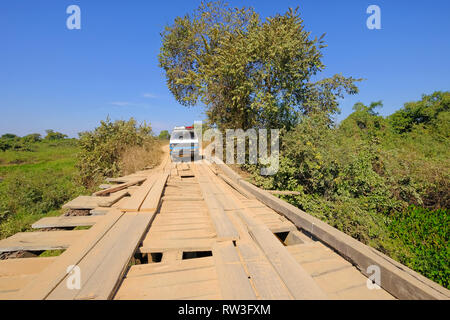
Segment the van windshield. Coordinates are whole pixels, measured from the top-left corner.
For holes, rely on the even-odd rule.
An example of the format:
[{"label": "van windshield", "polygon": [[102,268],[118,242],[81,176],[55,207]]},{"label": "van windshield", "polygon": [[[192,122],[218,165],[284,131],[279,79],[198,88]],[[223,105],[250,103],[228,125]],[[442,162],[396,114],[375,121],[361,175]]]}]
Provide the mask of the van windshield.
[{"label": "van windshield", "polygon": [[174,131],[171,136],[172,138],[176,140],[191,139],[197,139],[197,138],[194,131],[190,131],[187,130],[183,131]]}]

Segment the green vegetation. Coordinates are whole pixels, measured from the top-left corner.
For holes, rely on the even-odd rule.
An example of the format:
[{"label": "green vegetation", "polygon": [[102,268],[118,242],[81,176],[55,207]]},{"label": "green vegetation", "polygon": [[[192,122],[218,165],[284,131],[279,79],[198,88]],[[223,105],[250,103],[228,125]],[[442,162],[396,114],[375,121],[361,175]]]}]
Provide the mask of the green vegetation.
[{"label": "green vegetation", "polygon": [[[60,206],[77,195],[87,191],[74,182],[77,175],[75,167],[75,155],[79,150],[75,139],[65,139],[64,140],[54,141],[45,140],[27,143],[27,151],[11,149],[0,153],[0,176],[2,180],[0,184],[0,238],[8,237],[16,233],[29,230],[32,223],[45,216],[53,216],[61,214]],[[25,139],[28,136],[21,138],[16,137],[15,143],[20,143],[18,139]]]},{"label": "green vegetation", "polygon": [[443,209],[431,210],[412,206],[406,210],[397,214],[392,218],[392,222],[389,227],[394,236],[398,237],[402,243],[407,249],[411,253],[412,257],[409,261],[410,267],[449,289],[450,273],[449,265],[450,257],[450,248],[448,244],[449,239],[450,213],[448,209]]},{"label": "green vegetation", "polygon": [[80,138],[79,143],[81,150],[78,156],[77,167],[79,170],[79,178],[82,185],[88,188],[94,187],[107,177],[112,177],[121,174],[127,174],[142,169],[146,166],[150,165],[154,165],[159,161],[161,153],[160,143],[152,134],[151,126],[146,124],[138,125],[134,119],[127,121],[122,120],[113,122],[108,119],[105,121],[101,121],[101,125],[93,131],[80,133]]},{"label": "green vegetation", "polygon": [[170,138],[170,133],[166,130],[162,130],[159,135],[159,139],[162,140],[169,140]]},{"label": "green vegetation", "polygon": [[[16,233],[31,230],[31,224],[43,217],[50,216],[57,216],[62,214],[61,206],[78,195],[91,193],[105,177],[131,173],[148,165],[156,164],[159,160],[161,153],[160,143],[151,134],[151,127],[145,124],[137,126],[135,120],[125,121],[102,121],[100,126],[91,132],[80,133],[80,140],[66,138],[64,134],[48,130],[44,140],[38,133],[21,137],[11,134],[5,134],[0,139],[0,146],[8,146],[0,155],[0,239],[10,236]],[[59,251],[43,252],[43,256],[60,255]]]},{"label": "green vegetation", "polygon": [[[336,126],[325,113],[317,113],[304,116],[296,127],[284,134],[282,141],[279,173],[270,177],[258,176],[258,168],[254,166],[245,166],[253,175],[255,183],[267,189],[300,191],[301,195],[283,197],[289,202],[359,240],[381,251],[441,284],[448,287],[450,275],[448,239],[450,234],[448,217],[450,169],[450,155],[448,121],[450,114],[450,92],[437,92],[431,95],[425,95],[421,101],[408,103],[393,115],[385,118],[378,115],[374,109],[381,106],[380,101],[367,106],[358,102],[354,107],[354,112]],[[428,118],[421,114],[432,114]]]},{"label": "green vegetation", "polygon": [[376,111],[383,103],[375,102],[367,106],[362,103],[355,104],[353,113],[338,125],[332,120],[339,111],[338,100],[346,94],[355,94],[359,91],[355,84],[360,80],[340,75],[318,80],[325,67],[322,62],[323,37],[315,38],[305,29],[298,11],[290,9],[284,14],[270,17],[263,21],[252,8],[229,8],[223,1],[202,3],[195,12],[178,18],[163,31],[159,60],[160,67],[165,71],[168,87],[178,102],[189,107],[200,101],[205,105],[208,125],[219,128],[223,133],[226,129],[281,129],[280,169],[276,175],[268,177],[259,176],[260,165],[245,165],[241,168],[252,174],[253,182],[267,189],[299,191],[301,195],[281,196],[287,201],[359,240],[385,253],[447,287],[449,283],[448,237],[449,232],[448,215],[450,182],[450,131],[450,92],[437,92],[425,96],[419,101],[406,103],[404,107],[388,117],[382,117]]},{"label": "green vegetation", "polygon": [[159,63],[165,72],[168,86],[179,103],[188,106],[196,105],[199,99],[205,104],[209,122],[220,129],[265,127],[290,129],[297,121],[299,114],[320,110],[331,112],[337,111],[337,98],[342,97],[344,93],[355,94],[358,90],[354,83],[355,79],[337,75],[314,82],[312,78],[319,75],[325,68],[322,62],[323,37],[311,39],[310,33],[305,30],[298,11],[290,9],[283,15],[277,15],[263,21],[252,8],[229,8],[223,1],[203,3],[193,14],[177,17],[172,25],[166,27],[162,35],[162,45],[159,56]]}]

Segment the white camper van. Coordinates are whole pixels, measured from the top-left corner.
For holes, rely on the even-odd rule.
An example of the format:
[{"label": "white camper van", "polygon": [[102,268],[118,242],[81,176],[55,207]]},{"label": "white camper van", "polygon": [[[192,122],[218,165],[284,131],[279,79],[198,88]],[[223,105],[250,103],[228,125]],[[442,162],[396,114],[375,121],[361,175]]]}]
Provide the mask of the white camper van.
[{"label": "white camper van", "polygon": [[199,152],[199,141],[197,136],[194,130],[194,127],[189,127],[181,126],[179,127],[175,127],[171,134],[170,143],[170,153],[172,160],[181,160],[194,158],[198,158]]}]

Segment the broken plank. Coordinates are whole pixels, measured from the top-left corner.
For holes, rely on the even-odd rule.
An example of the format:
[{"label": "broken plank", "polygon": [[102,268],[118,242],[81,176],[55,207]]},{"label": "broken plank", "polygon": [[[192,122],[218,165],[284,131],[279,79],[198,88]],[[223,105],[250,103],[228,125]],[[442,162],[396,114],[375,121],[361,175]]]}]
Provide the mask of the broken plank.
[{"label": "broken plank", "polygon": [[60,216],[58,217],[49,217],[43,218],[33,224],[32,228],[36,229],[47,228],[60,228],[69,227],[88,226],[92,226],[102,218],[101,216]]},{"label": "broken plank", "polygon": [[95,192],[93,195],[96,196],[102,196],[116,192],[124,189],[137,184],[144,182],[147,179],[145,178],[138,178],[140,179],[135,179],[125,183],[119,184],[120,185],[110,187],[110,188]]},{"label": "broken plank", "polygon": [[81,210],[94,209],[98,207],[109,207],[127,195],[128,195],[128,191],[124,190],[124,191],[117,192],[107,197],[87,196],[80,196],[70,201],[61,207],[64,209]]},{"label": "broken plank", "polygon": [[78,230],[74,231],[61,231],[39,232],[26,232],[18,233],[10,237],[0,241],[0,253],[4,252],[19,251],[37,251],[54,250],[65,249],[81,239],[87,231],[83,230]]},{"label": "broken plank", "polygon": [[129,193],[127,190],[124,190],[110,194],[108,197],[99,197],[98,207],[110,207],[117,202],[123,198],[129,195]]},{"label": "broken plank", "polygon": [[129,198],[127,202],[123,204],[120,208],[122,211],[133,212],[139,211],[139,209],[156,181],[157,175],[152,175],[145,181],[139,189],[135,191],[131,197]]},{"label": "broken plank", "polygon": [[82,259],[92,248],[116,222],[123,214],[121,211],[114,210],[103,219],[96,224],[89,230],[85,231],[83,235],[83,240],[76,243],[70,247],[61,255],[47,268],[36,276],[34,280],[17,293],[14,299],[23,300],[31,299],[38,300],[45,299],[66,276],[68,266],[77,265]]}]

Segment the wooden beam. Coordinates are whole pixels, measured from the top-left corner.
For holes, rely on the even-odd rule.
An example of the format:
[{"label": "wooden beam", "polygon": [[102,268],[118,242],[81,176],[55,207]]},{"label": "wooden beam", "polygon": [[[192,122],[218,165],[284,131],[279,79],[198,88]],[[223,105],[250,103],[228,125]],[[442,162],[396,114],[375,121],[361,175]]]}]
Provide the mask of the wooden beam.
[{"label": "wooden beam", "polygon": [[57,257],[38,257],[34,258],[22,258],[14,259],[0,260],[0,277],[7,277],[21,275],[27,275],[39,273],[45,269],[57,259]]},{"label": "wooden beam", "polygon": [[111,229],[84,258],[78,265],[83,273],[81,290],[69,290],[65,283],[61,283],[48,297],[50,299],[58,299],[103,300],[112,298],[119,283],[126,270],[129,262],[141,241],[143,236],[155,214],[134,212],[132,213],[125,213]]},{"label": "wooden beam", "polygon": [[67,249],[58,259],[42,272],[36,276],[34,280],[20,291],[15,298],[19,300],[28,300],[26,299],[40,300],[44,299],[54,290],[57,285],[61,283],[66,276],[68,266],[77,265],[84,257],[116,222],[123,214],[121,211],[114,210],[90,229],[83,234],[82,241],[79,241]]},{"label": "wooden beam", "polygon": [[131,212],[138,212],[141,206],[157,179],[156,175],[152,175],[147,179],[139,189],[135,191],[131,197],[129,198],[127,202],[123,204],[120,208],[122,211]]},{"label": "wooden beam", "polygon": [[271,190],[266,190],[270,193],[276,195],[301,195],[301,193],[297,191],[287,191]]},{"label": "wooden beam", "polygon": [[39,232],[28,232],[18,233],[10,237],[0,241],[0,253],[4,252],[19,251],[37,251],[54,250],[65,249],[80,240],[84,236],[87,231],[85,230],[77,230],[75,231],[61,231]]},{"label": "wooden beam", "polygon": [[241,262],[236,249],[231,241],[229,242],[218,242],[213,245],[213,254],[223,299],[228,300],[256,300],[256,295],[249,281],[248,276]]},{"label": "wooden beam", "polygon": [[155,213],[159,206],[161,201],[161,197],[165,187],[169,174],[167,172],[159,174],[155,177],[156,181],[149,193],[148,193],[139,210],[140,212],[144,212]]},{"label": "wooden beam", "polygon": [[300,266],[295,259],[268,228],[264,225],[258,222],[244,211],[239,211],[239,214],[248,227],[248,231],[251,236],[259,246],[273,266],[295,299],[308,300],[327,299],[326,295],[307,272]]},{"label": "wooden beam", "polygon": [[99,191],[96,192],[92,195],[97,196],[102,196],[116,192],[124,189],[137,184],[144,182],[147,179],[145,178],[138,178],[140,179],[135,179],[125,183],[120,184],[116,186],[113,186],[109,188]]},{"label": "wooden beam", "polygon": [[33,224],[32,228],[36,229],[47,228],[60,228],[69,227],[88,226],[92,226],[102,218],[102,216],[60,216],[58,217],[49,217],[43,218]]}]

